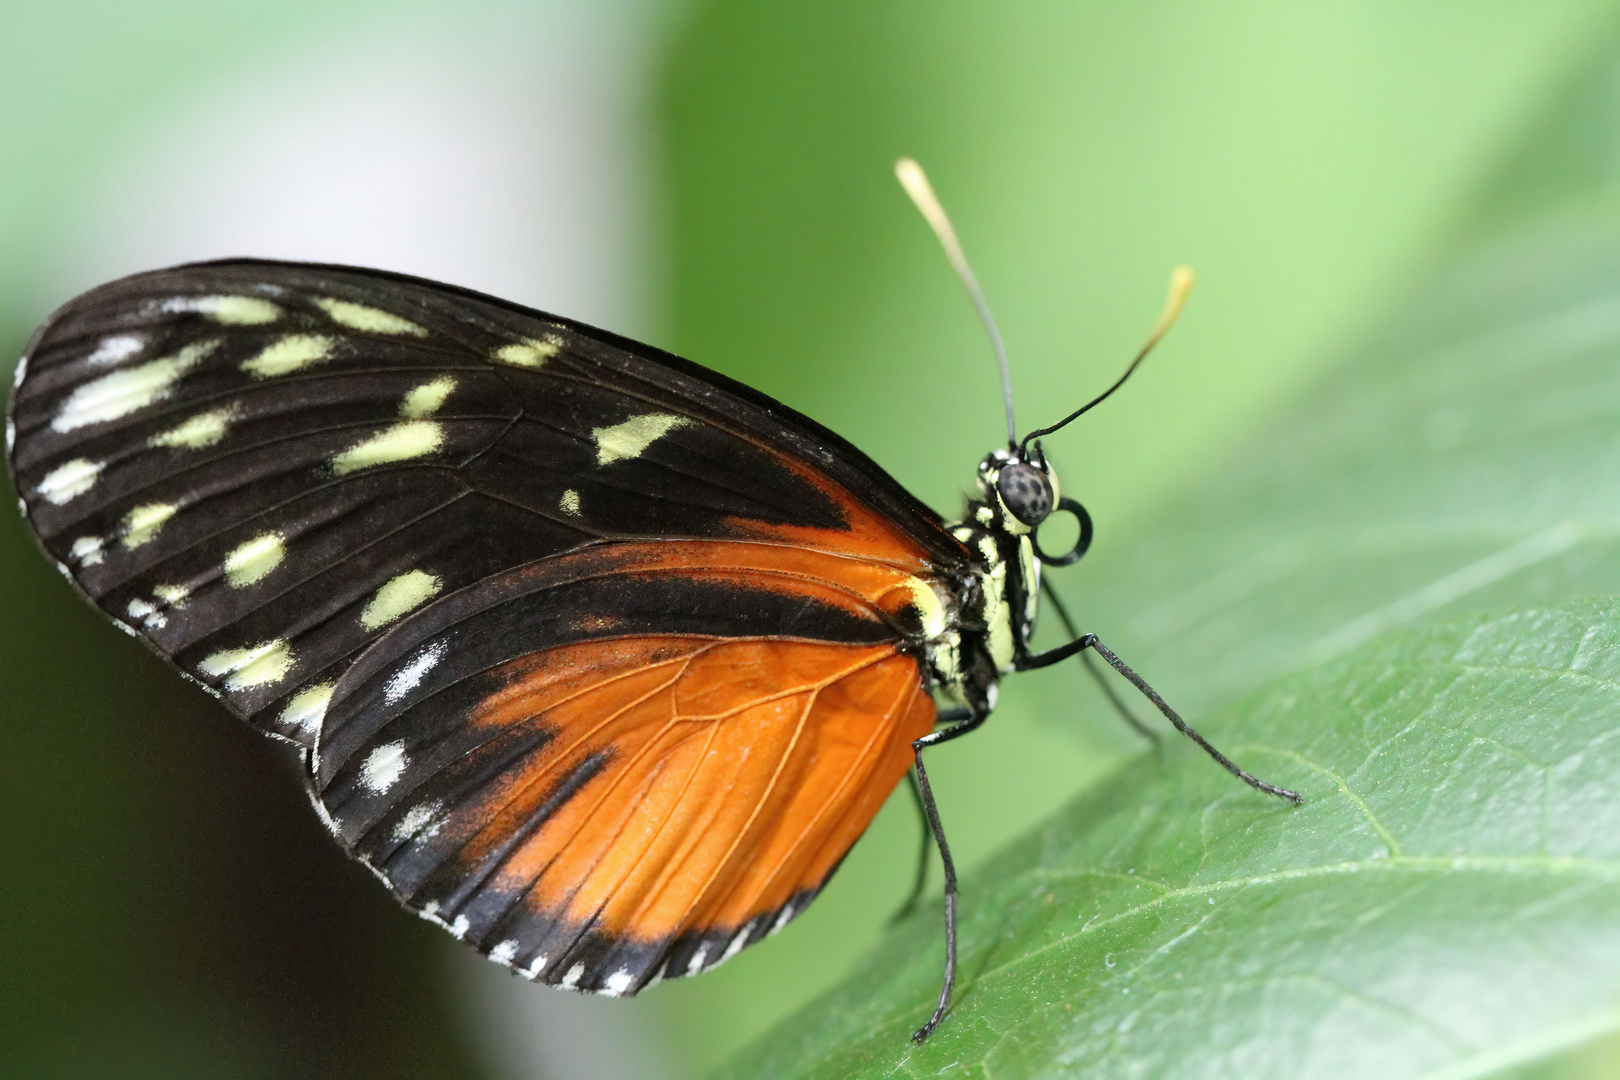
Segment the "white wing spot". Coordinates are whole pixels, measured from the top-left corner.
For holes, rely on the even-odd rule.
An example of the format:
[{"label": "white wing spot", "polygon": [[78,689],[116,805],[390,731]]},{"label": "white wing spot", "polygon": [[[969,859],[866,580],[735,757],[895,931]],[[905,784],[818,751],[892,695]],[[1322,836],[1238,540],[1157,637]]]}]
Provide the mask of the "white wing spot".
[{"label": "white wing spot", "polygon": [[189,345],[173,356],[151,361],[133,368],[115,371],[78,386],[62,404],[51,424],[53,431],[64,433],[85,426],[114,420],[144,408],[166,397],[178,379],[215,349],[219,343],[217,338]]},{"label": "white wing spot", "polygon": [[770,932],[773,935],[780,932],[791,920],[794,914],[794,904],[790,902],[783,907],[777,917]]},{"label": "white wing spot", "polygon": [[275,321],[282,312],[276,304],[261,298],[237,295],[214,295],[216,296],[178,297],[165,301],[161,306],[163,311],[169,313],[197,313],[223,325],[261,325]]},{"label": "white wing spot", "polygon": [[749,926],[745,924],[731,940],[724,952],[715,962],[713,967],[717,967],[735,957],[748,942],[750,931]]},{"label": "white wing spot", "polygon": [[442,578],[418,569],[394,577],[378,589],[360,615],[360,621],[367,630],[375,630],[396,620],[439,593],[442,588]]},{"label": "white wing spot", "polygon": [[402,317],[386,311],[360,304],[331,298],[316,298],[315,303],[327,313],[336,323],[361,332],[382,334],[426,336],[428,332],[420,326]]},{"label": "white wing spot", "polygon": [[229,692],[279,682],[294,666],[294,658],[289,645],[285,640],[275,640],[243,648],[223,650],[209,656],[199,663],[198,668],[204,675],[214,678],[225,677],[224,686]]},{"label": "white wing spot", "polygon": [[84,536],[76,539],[70,549],[70,557],[79,563],[81,567],[88,567],[98,565],[103,561],[104,538],[97,536]]},{"label": "white wing spot", "polygon": [[360,442],[330,459],[330,465],[334,475],[341,476],[370,467],[426,456],[438,450],[444,441],[444,433],[440,424],[425,420],[408,420],[392,426]]},{"label": "white wing spot", "polygon": [[550,340],[525,339],[524,341],[503,346],[492,354],[492,359],[500,363],[521,368],[537,369],[560,351],[560,343]]},{"label": "white wing spot", "polygon": [[297,693],[290,699],[278,718],[279,722],[313,735],[318,734],[334,689],[333,683],[324,683],[309,687]]},{"label": "white wing spot", "polygon": [[54,505],[62,505],[87,492],[93,487],[105,463],[79,458],[67,462],[48,473],[41,481],[36,490],[39,495]]},{"label": "white wing spot", "polygon": [[228,406],[196,415],[174,428],[154,436],[148,442],[148,446],[153,448],[202,449],[215,445],[224,438],[229,424],[238,410],[236,406]]},{"label": "white wing spot", "polygon": [[127,513],[120,526],[123,546],[127,549],[134,549],[154,539],[167,521],[177,512],[178,506],[171,504],[144,504],[134,508]]},{"label": "white wing spot", "polygon": [[240,545],[226,555],[223,566],[227,583],[233,588],[242,588],[260,581],[272,572],[285,558],[286,551],[284,539],[278,532],[268,532],[255,537]]},{"label": "white wing spot", "polygon": [[362,764],[359,777],[360,784],[373,794],[383,794],[397,782],[405,771],[409,763],[403,742],[399,741],[378,747],[371,751]]},{"label": "white wing spot", "polygon": [[635,975],[628,969],[620,969],[608,977],[604,984],[601,993],[610,997],[620,997],[633,985]]},{"label": "white wing spot", "polygon": [[456,379],[448,374],[414,388],[406,394],[399,411],[401,416],[408,419],[421,419],[431,416],[441,408],[448,396],[456,387]]},{"label": "white wing spot", "polygon": [[699,974],[702,970],[707,956],[708,946],[705,944],[700,946],[690,959],[687,966],[687,974],[692,975]]},{"label": "white wing spot", "polygon": [[533,960],[525,973],[530,979],[538,978],[543,971],[548,961],[548,957],[544,954],[538,954]]},{"label": "white wing spot", "polygon": [[515,959],[519,946],[517,939],[508,939],[499,943],[490,950],[488,957],[491,961],[502,964],[509,964]]},{"label": "white wing spot", "polygon": [[437,642],[420,653],[408,664],[394,675],[385,686],[384,700],[388,704],[395,704],[418,685],[429,671],[442,659],[446,648],[444,642]]},{"label": "white wing spot", "polygon": [[565,513],[577,517],[581,517],[581,505],[578,490],[568,489],[563,492],[560,501],[560,509]]},{"label": "white wing spot", "polygon": [[241,370],[257,379],[266,379],[284,375],[318,364],[328,358],[335,344],[334,339],[323,335],[305,334],[293,334],[275,341],[253,357],[240,363]]},{"label": "white wing spot", "polygon": [[392,832],[392,838],[397,842],[404,842],[412,839],[425,840],[432,838],[438,831],[442,824],[438,817],[443,806],[439,801],[434,800],[412,807],[401,819]]},{"label": "white wing spot", "polygon": [[626,459],[634,459],[644,452],[653,442],[675,429],[692,423],[690,419],[672,414],[650,413],[627,420],[619,424],[593,429],[593,435],[598,447],[597,462],[599,466]]},{"label": "white wing spot", "polygon": [[144,345],[143,339],[134,335],[112,335],[103,339],[98,345],[85,359],[89,364],[97,366],[106,366],[120,363],[136,355]]},{"label": "white wing spot", "polygon": [[585,970],[585,965],[577,962],[565,975],[559,984],[561,988],[570,990],[575,989]]},{"label": "white wing spot", "polygon": [[450,927],[450,931],[456,938],[461,938],[466,934],[470,927],[470,921],[466,915],[458,915]]},{"label": "white wing spot", "polygon": [[133,619],[139,620],[147,631],[163,628],[166,624],[166,617],[150,602],[140,598],[130,600],[127,606],[127,614]]}]

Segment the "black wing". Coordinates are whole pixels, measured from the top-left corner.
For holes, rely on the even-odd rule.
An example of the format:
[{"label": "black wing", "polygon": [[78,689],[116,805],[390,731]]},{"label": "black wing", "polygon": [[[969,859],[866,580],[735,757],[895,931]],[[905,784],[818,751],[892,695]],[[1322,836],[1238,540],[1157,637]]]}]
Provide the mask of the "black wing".
[{"label": "black wing", "polygon": [[689,362],[598,330],[471,292],[403,276],[332,266],[228,260],[136,275],[90,291],[59,310],[34,337],[19,368],[8,415],[8,459],[24,513],[49,555],[89,598],[258,727],[310,747],[337,681],[363,649],[413,611],[499,573],[590,544],[635,538],[763,539],[853,555],[931,576],[955,575],[970,558],[937,517],[851,444],[766,396]]}]

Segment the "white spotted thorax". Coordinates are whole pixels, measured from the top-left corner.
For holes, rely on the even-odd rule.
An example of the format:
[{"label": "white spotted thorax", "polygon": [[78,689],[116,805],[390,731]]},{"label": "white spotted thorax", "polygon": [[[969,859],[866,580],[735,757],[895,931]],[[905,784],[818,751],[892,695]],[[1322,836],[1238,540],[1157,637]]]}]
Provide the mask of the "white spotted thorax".
[{"label": "white spotted thorax", "polygon": [[998,677],[1012,671],[1016,657],[1028,644],[1035,628],[1041,568],[1032,541],[1033,528],[1010,513],[997,489],[1002,470],[1018,461],[1035,466],[1045,474],[1055,504],[1059,488],[1055,472],[1039,453],[1033,460],[1019,457],[1014,451],[998,449],[985,456],[977,471],[977,497],[969,497],[962,520],[947,526],[950,533],[976,556],[980,569],[958,594],[964,597],[953,629],[926,643],[926,661],[935,685],[952,698],[983,712],[994,706]]}]

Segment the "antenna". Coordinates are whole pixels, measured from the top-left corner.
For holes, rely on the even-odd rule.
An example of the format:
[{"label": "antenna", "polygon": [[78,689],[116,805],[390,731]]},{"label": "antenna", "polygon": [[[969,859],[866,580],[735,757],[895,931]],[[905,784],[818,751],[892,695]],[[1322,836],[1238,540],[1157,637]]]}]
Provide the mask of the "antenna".
[{"label": "antenna", "polygon": [[1057,431],[1106,399],[1120,388],[1176,322],[1195,283],[1195,274],[1189,266],[1179,264],[1172,272],[1166,301],[1157,322],[1133,360],[1116,382],[1101,394],[1057,423],[1034,431],[1025,436],[1019,448],[1020,457],[1024,456],[1024,449],[1032,441]]},{"label": "antenna", "polygon": [[934,231],[947,257],[967,292],[990,339],[999,368],[1007,423],[1009,450],[1018,444],[1013,412],[1013,399],[1009,365],[1004,345],[985,298],[948,217],[921,166],[910,157],[902,157],[895,163],[895,174],[903,188]]}]

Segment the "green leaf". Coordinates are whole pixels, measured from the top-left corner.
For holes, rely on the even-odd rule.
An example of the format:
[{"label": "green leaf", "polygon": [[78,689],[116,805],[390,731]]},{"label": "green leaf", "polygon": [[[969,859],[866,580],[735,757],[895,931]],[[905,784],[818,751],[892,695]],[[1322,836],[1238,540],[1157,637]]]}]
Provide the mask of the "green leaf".
[{"label": "green leaf", "polygon": [[[924,1047],[906,1040],[931,1009],[942,959],[939,904],[897,928],[845,983],[730,1064],[734,1076],[1497,1077],[1620,1029],[1620,601],[1620,460],[1620,223],[1609,198],[1608,144],[1577,154],[1570,146],[1620,133],[1620,80],[1606,57],[1529,136],[1485,196],[1456,252],[1379,333],[1364,339],[1326,379],[1135,538],[1066,580],[1088,622],[1244,766],[1307,795],[1297,810],[1243,788],[1179,739],[1132,765],[963,881],[958,994],[950,1016]],[[1532,159],[1551,145],[1590,168],[1554,183]],[[944,802],[945,824],[972,811]],[[1044,685],[1054,703],[1076,683]]]},{"label": "green leaf", "polygon": [[1274,685],[1235,706],[1246,739],[1228,748],[1266,775],[1301,787],[1307,803],[1297,810],[1236,785],[1201,755],[1172,744],[1164,758],[1139,762],[989,865],[966,884],[960,942],[963,972],[953,1014],[923,1048],[906,1039],[927,1013],[941,958],[936,912],[896,933],[830,1000],[780,1029],[734,1075],[934,1076],[953,1063],[966,1074],[1184,1077],[1315,1075],[1396,1077],[1449,1067],[1457,1077],[1620,1027],[1620,602],[1604,600],[1404,631]]}]

